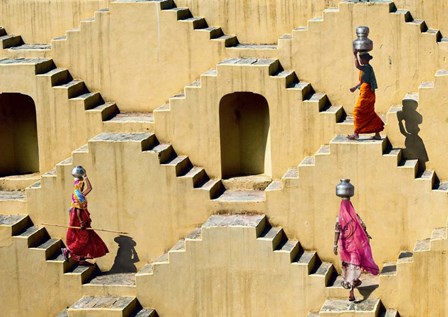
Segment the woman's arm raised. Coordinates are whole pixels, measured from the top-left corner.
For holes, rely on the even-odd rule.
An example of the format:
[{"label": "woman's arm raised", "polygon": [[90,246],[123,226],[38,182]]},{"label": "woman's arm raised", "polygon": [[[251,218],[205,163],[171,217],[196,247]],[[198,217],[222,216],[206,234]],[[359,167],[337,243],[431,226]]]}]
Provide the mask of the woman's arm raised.
[{"label": "woman's arm raised", "polygon": [[84,177],[84,182],[85,180],[86,187],[83,191],[82,193],[85,197],[86,196],[91,192],[92,188],[92,186],[86,174]]}]

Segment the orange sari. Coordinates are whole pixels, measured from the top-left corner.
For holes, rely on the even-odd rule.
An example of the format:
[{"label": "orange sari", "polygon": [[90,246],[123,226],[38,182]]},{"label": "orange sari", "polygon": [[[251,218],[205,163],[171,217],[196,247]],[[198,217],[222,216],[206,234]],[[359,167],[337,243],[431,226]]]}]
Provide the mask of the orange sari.
[{"label": "orange sari", "polygon": [[[384,124],[380,117],[375,113],[374,105],[375,103],[375,92],[371,90],[370,84],[366,83],[362,83],[360,89],[360,94],[356,104],[353,111],[354,119],[354,132],[358,134],[363,133],[376,133],[382,131],[384,128]],[[360,71],[359,79],[361,82],[362,71]]]}]

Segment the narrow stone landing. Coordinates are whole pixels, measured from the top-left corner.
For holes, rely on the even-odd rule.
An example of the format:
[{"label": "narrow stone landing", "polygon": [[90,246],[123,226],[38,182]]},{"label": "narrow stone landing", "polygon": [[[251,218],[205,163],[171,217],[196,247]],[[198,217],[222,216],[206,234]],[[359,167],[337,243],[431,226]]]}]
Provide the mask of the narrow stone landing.
[{"label": "narrow stone landing", "polygon": [[119,113],[110,119],[103,122],[104,132],[126,132],[130,133],[145,132],[154,132],[154,120],[153,113],[133,112],[128,113]]},{"label": "narrow stone landing", "polygon": [[345,313],[344,316],[359,316],[357,315],[376,317],[379,311],[380,307],[380,301],[377,299],[367,299],[363,301],[359,302],[351,302],[346,299],[330,299],[325,302],[320,311],[320,316],[331,316],[338,315],[341,313]]},{"label": "narrow stone landing", "polygon": [[100,273],[97,275],[87,283],[83,285],[83,293],[86,294],[98,296],[112,296],[123,297],[130,296],[135,297],[137,294],[135,279],[135,273],[109,273]]},{"label": "narrow stone landing", "polygon": [[397,311],[393,309],[386,309],[379,298],[368,298],[364,300],[351,302],[346,299],[330,299],[326,300],[319,313],[311,313],[307,316],[336,316],[353,317],[357,316],[370,317],[398,317],[399,315]]},{"label": "narrow stone landing", "polygon": [[26,195],[25,191],[18,191],[0,190],[0,214],[27,214],[27,202]]},{"label": "narrow stone landing", "polygon": [[26,195],[24,191],[2,191],[4,190],[0,191],[0,200],[26,200]]},{"label": "narrow stone landing", "polygon": [[251,190],[262,191],[266,189],[272,181],[271,177],[264,175],[251,175],[249,176],[242,176],[234,177],[226,179],[222,179],[223,184],[226,190],[243,191],[249,191]]},{"label": "narrow stone landing", "polygon": [[68,317],[82,317],[86,316],[93,317],[97,316],[123,317],[137,316],[140,317],[156,317],[157,313],[152,309],[143,309],[135,297],[98,296],[84,296],[79,300],[67,309]]},{"label": "narrow stone landing", "polygon": [[215,200],[222,202],[239,202],[243,203],[246,202],[264,202],[265,200],[265,193],[262,191],[239,191],[227,190],[220,196]]}]

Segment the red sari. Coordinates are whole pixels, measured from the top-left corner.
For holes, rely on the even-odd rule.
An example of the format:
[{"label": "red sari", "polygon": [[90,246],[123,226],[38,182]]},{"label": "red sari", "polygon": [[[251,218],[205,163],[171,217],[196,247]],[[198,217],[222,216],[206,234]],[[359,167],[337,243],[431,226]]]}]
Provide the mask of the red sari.
[{"label": "red sari", "polygon": [[[83,259],[89,259],[101,257],[109,252],[107,247],[104,242],[94,230],[78,229],[69,228],[66,237],[66,244],[71,256],[75,261],[79,261]],[[79,211],[81,220],[86,228],[91,228],[91,221],[90,214],[87,208],[87,201],[82,193],[84,186],[84,182],[81,180],[75,180],[74,185],[74,190],[72,196],[72,207],[70,211],[70,221],[69,225],[72,226],[80,227],[81,225],[76,212]]]},{"label": "red sari", "polygon": [[360,71],[359,79],[362,83],[360,87],[360,94],[356,104],[353,111],[354,121],[354,131],[356,134],[365,133],[374,133],[381,132],[384,128],[384,124],[380,117],[376,114],[374,106],[376,97],[374,90],[373,92],[369,83],[362,82],[362,71]]}]

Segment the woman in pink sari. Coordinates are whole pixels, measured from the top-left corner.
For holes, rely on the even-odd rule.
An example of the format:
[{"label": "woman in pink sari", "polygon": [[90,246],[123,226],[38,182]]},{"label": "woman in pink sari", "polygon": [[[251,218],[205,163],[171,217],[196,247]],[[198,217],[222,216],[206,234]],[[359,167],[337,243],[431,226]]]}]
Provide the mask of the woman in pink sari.
[{"label": "woman in pink sari", "polygon": [[366,228],[360,217],[356,213],[350,200],[347,198],[341,201],[340,210],[336,222],[335,230],[334,253],[338,255],[338,247],[342,265],[342,275],[343,279],[342,286],[347,289],[350,289],[349,300],[354,302],[354,288],[361,285],[360,276],[363,270],[375,275],[379,275],[379,269],[373,259],[371,248],[369,242],[370,237],[367,233]]}]

